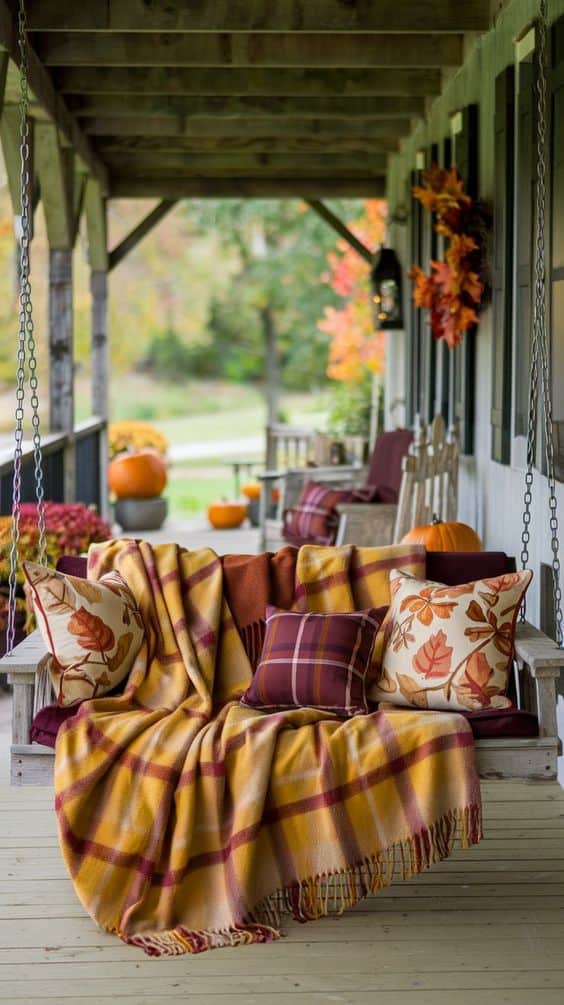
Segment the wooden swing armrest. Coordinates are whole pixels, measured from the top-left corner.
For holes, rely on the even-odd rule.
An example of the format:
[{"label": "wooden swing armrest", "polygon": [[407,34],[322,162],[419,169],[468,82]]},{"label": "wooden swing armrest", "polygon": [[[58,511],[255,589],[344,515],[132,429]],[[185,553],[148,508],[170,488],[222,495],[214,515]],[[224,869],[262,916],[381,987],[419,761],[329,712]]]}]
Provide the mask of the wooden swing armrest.
[{"label": "wooden swing armrest", "polygon": [[558,737],[557,712],[557,686],[561,671],[564,667],[564,651],[550,638],[528,622],[517,624],[515,642],[515,656],[521,672],[521,693],[523,706],[536,714],[539,722],[539,737]]},{"label": "wooden swing armrest", "polygon": [[12,707],[12,744],[30,744],[30,733],[34,710],[35,689],[36,675],[39,664],[48,653],[39,631],[35,631],[24,639],[19,645],[15,647],[11,655],[3,657],[1,663],[2,669],[7,675],[8,682],[13,686]]}]

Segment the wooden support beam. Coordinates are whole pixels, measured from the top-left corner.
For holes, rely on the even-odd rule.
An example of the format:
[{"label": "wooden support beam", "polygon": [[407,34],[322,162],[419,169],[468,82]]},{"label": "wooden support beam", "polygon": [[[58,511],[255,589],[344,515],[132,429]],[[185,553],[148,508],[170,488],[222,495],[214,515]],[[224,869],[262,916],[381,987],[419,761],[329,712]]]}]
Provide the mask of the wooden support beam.
[{"label": "wooden support beam", "polygon": [[[62,249],[50,249],[49,256],[49,394],[50,407],[49,426],[50,432],[63,432],[72,437],[74,430],[73,288],[72,247]],[[75,448],[72,438],[65,452],[65,473],[64,496],[67,503],[75,500]]]},{"label": "wooden support beam", "polygon": [[62,3],[58,0],[29,0],[29,22],[32,30],[187,32],[202,31],[323,32],[482,31],[487,30],[491,23],[490,0],[468,0],[458,5],[448,0],[412,0],[400,3],[395,0],[380,0],[376,3],[356,2],[328,2],[324,0],[249,0],[241,4],[230,0],[211,3],[189,3],[167,0],[114,0],[103,3],[98,0],[83,0],[79,3]]},{"label": "wooden support beam", "polygon": [[385,194],[385,179],[376,177],[338,178],[255,178],[168,178],[164,176],[159,178],[134,178],[114,176],[110,182],[110,196],[118,198],[155,198],[164,197],[168,199],[195,198],[284,198],[314,199],[334,197],[349,198],[383,198]]},{"label": "wooden support beam", "polygon": [[358,117],[380,119],[391,119],[421,117],[425,111],[425,97],[324,97],[320,98],[282,97],[224,97],[220,96],[204,97],[172,97],[168,95],[88,94],[68,96],[69,106],[77,118],[112,116],[119,118],[137,116],[144,118],[166,115],[189,117],[251,118],[300,116],[313,118]]},{"label": "wooden support beam", "polygon": [[[94,415],[107,421],[109,417],[110,362],[108,328],[108,270],[92,270],[90,280],[92,302],[91,317],[91,385],[92,411]],[[100,512],[103,517],[108,518],[108,487],[107,483],[108,431],[107,426],[100,430],[99,443],[100,500]]]},{"label": "wooden support beam", "polygon": [[35,122],[35,155],[49,244],[51,249],[72,249],[75,237],[74,214],[74,167],[72,163],[73,151],[62,148],[56,125],[50,122]]},{"label": "wooden support beam", "polygon": [[366,262],[372,265],[374,255],[327,206],[322,201],[307,199],[306,201],[310,208],[347,242]]},{"label": "wooden support beam", "polygon": [[330,138],[319,138],[315,136],[293,137],[280,137],[272,135],[261,137],[241,137],[235,136],[205,137],[113,136],[95,137],[95,148],[103,159],[112,154],[153,153],[182,152],[186,155],[218,154],[223,153],[227,155],[280,154],[287,156],[293,154],[302,156],[310,154],[325,155],[351,154],[368,156],[397,152],[399,142],[393,138],[354,137],[350,139],[334,136]]},{"label": "wooden support beam", "polygon": [[[39,60],[33,48],[28,44],[28,79],[31,92],[50,118],[58,127],[92,174],[107,188],[107,175],[104,166],[94,153],[88,140],[83,134],[60,96],[56,92],[49,75]],[[19,66],[20,56],[11,12],[5,0],[0,0],[0,50],[8,52],[12,60]]]},{"label": "wooden support beam", "polygon": [[119,32],[112,34],[86,34],[62,31],[33,35],[39,57],[46,66],[135,66],[256,67],[361,68],[458,67],[463,61],[463,36],[459,34],[382,34],[375,37],[367,33],[351,34],[289,34],[249,33],[153,34],[140,32]]},{"label": "wooden support beam", "polygon": [[53,72],[57,91],[63,94],[145,94],[180,96],[243,96],[324,97],[361,97],[382,96],[415,97],[439,94],[441,89],[441,71],[437,69],[347,69],[311,70],[306,68],[272,69],[210,68],[154,67],[104,68],[86,66],[57,69]]},{"label": "wooden support beam", "polygon": [[313,119],[309,117],[229,119],[217,117],[209,118],[187,119],[181,116],[173,116],[143,119],[133,116],[128,118],[118,118],[105,117],[84,120],[84,129],[87,134],[93,135],[142,136],[180,136],[196,138],[211,137],[229,137],[242,138],[274,135],[279,138],[290,137],[313,137],[334,141],[340,138],[375,138],[395,139],[408,135],[411,127],[408,119],[388,120],[359,118]]},{"label": "wooden support beam", "polygon": [[92,270],[90,283],[92,299],[92,353],[91,357],[92,379],[92,408],[93,414],[101,418],[109,418],[109,378],[108,307],[108,270]]},{"label": "wooden support beam", "polygon": [[[20,149],[20,117],[19,110],[14,106],[5,106],[0,117],[0,136],[13,213],[19,216],[21,212],[21,172]],[[31,132],[32,140],[30,146],[30,156],[33,164],[33,126]],[[33,178],[33,166],[30,173]]]},{"label": "wooden support beam", "polygon": [[107,227],[106,200],[96,179],[88,178],[86,183],[85,196],[85,208],[88,244],[89,263],[92,271],[98,273],[106,272],[108,268]]},{"label": "wooden support beam", "polygon": [[329,157],[315,154],[272,155],[268,154],[252,155],[220,154],[187,155],[182,152],[157,152],[141,153],[137,152],[128,154],[122,153],[107,155],[105,159],[111,174],[138,176],[164,175],[185,177],[260,176],[320,177],[326,175],[337,177],[348,175],[384,175],[387,164],[386,154],[376,154],[360,158],[356,155],[336,154]]},{"label": "wooden support beam", "polygon": [[163,199],[131,232],[128,236],[121,241],[113,250],[109,252],[108,261],[108,267],[110,271],[123,260],[128,253],[167,215],[176,203],[177,199]]}]

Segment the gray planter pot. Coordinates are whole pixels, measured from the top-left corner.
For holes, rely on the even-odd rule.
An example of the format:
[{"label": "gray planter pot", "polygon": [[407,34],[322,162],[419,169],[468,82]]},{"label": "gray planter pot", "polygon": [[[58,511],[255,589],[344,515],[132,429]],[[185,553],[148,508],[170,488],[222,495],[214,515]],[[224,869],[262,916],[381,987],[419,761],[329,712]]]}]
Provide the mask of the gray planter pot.
[{"label": "gray planter pot", "polygon": [[124,531],[133,531],[156,530],[161,527],[167,515],[167,498],[160,497],[120,499],[115,503],[115,519]]}]

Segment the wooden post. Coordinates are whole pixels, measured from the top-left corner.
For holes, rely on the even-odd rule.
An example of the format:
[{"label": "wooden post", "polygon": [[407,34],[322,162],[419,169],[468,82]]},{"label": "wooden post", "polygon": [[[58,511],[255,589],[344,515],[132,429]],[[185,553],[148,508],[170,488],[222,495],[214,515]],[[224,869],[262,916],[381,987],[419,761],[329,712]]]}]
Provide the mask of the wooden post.
[{"label": "wooden post", "polygon": [[50,401],[50,431],[67,433],[69,440],[65,451],[64,496],[65,502],[73,502],[75,497],[74,391],[73,324],[72,249],[51,249],[49,253],[49,350],[50,368],[49,379]]},{"label": "wooden post", "polygon": [[[92,270],[90,281],[92,300],[92,358],[91,362],[92,384],[92,410],[95,415],[107,422],[109,415],[109,377],[108,306],[108,272],[104,270]],[[103,517],[107,517],[109,509],[107,480],[108,446],[107,426],[99,433],[99,484],[100,488],[99,511]]]},{"label": "wooden post", "polygon": [[92,298],[91,318],[92,356],[92,412],[107,424],[99,432],[99,494],[98,507],[101,515],[107,518],[109,513],[107,481],[108,445],[107,423],[109,416],[109,351],[108,328],[108,281],[109,259],[107,247],[107,232],[106,201],[99,182],[92,178],[88,178],[85,185],[84,200],[88,240],[89,260],[91,271],[90,285]]}]

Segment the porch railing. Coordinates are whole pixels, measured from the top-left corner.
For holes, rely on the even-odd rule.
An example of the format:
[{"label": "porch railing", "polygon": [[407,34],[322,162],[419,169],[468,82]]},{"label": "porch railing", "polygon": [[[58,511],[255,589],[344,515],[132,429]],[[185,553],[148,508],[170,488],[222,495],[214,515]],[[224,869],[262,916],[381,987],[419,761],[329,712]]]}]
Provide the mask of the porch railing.
[{"label": "porch railing", "polygon": [[[266,426],[266,469],[272,471],[306,467],[310,465],[327,465],[333,463],[341,464],[345,463],[362,465],[367,460],[368,438],[358,435],[348,435],[341,437],[335,437],[307,428],[280,423]],[[339,444],[338,452],[335,457],[331,448]]]},{"label": "porch railing", "polygon": [[[94,416],[76,425],[72,434],[59,433],[46,435],[42,439],[44,485],[45,500],[57,502],[81,502],[87,505],[94,505],[102,515],[107,515],[107,492],[106,475],[107,453],[107,421]],[[13,457],[11,451],[3,451],[0,455],[0,513],[4,515],[11,513],[12,501]],[[25,443],[22,458],[22,502],[31,502],[35,501],[33,446]]]}]

